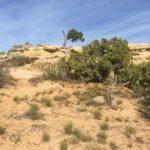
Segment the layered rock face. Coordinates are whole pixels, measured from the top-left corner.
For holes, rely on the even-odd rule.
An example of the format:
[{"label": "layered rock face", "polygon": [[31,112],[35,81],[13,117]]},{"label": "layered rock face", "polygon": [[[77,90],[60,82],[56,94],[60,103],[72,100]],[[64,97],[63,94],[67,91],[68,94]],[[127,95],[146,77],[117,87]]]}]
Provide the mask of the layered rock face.
[{"label": "layered rock face", "polygon": [[14,50],[12,50],[8,52],[8,56],[9,58],[13,56],[20,55],[21,55],[31,58],[37,58],[37,61],[35,62],[52,62],[59,59],[60,58],[66,56],[64,57],[69,57],[72,52],[81,52],[82,50],[82,48],[80,47],[71,47],[63,48],[62,46],[54,45],[22,45],[18,47]]},{"label": "layered rock face", "polygon": [[[82,51],[82,47],[71,47],[63,48],[62,46],[54,45],[47,45],[49,44],[41,45],[37,45],[25,44],[16,47],[8,52],[8,54],[0,54],[0,60],[8,58],[11,58],[12,56],[21,55],[26,56],[28,57],[37,59],[36,62],[36,63],[53,62],[57,61],[60,58],[65,56],[67,58],[69,57],[71,53],[76,52],[80,52]],[[137,44],[129,44],[129,48],[132,50],[133,54],[133,61],[136,65],[137,64],[144,62],[150,61],[150,44],[144,44],[141,43]]]},{"label": "layered rock face", "polygon": [[133,61],[135,64],[139,64],[143,62],[147,62],[150,61],[150,44],[137,43],[135,44],[129,44],[129,48],[132,50],[133,54]]}]

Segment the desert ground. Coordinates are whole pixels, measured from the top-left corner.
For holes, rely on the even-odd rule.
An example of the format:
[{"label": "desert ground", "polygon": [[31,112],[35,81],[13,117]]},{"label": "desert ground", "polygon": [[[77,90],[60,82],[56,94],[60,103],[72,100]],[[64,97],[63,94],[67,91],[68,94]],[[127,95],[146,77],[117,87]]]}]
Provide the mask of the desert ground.
[{"label": "desert ground", "polygon": [[[30,69],[29,65],[22,67],[12,68],[11,71],[12,76],[16,79],[15,84],[4,88],[0,89],[0,126],[5,128],[5,134],[0,136],[0,150],[59,150],[64,140],[67,141],[68,147],[69,150],[113,150],[117,149],[122,150],[150,150],[150,121],[146,114],[148,110],[144,106],[137,101],[137,99],[131,90],[121,85],[117,85],[115,88],[115,95],[118,105],[118,109],[114,110],[109,106],[105,104],[103,105],[95,102],[90,99],[92,94],[93,97],[102,96],[107,88],[107,85],[103,85],[99,83],[80,83],[71,81],[67,82],[57,81],[43,81],[33,86],[28,80],[41,74],[40,70],[34,69]],[[37,104],[39,109],[38,112],[39,118],[34,120],[29,118],[26,114],[32,103]],[[48,104],[44,102],[46,98],[49,102]],[[49,140],[44,140],[45,133],[47,138]],[[71,123],[72,128],[67,127]],[[75,130],[70,132],[69,130]]]}]

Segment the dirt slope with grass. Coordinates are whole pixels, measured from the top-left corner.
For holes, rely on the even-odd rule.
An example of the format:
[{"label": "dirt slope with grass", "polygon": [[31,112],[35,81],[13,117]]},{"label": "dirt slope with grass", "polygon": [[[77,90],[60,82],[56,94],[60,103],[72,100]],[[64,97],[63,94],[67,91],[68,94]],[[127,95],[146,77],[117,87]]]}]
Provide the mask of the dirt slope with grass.
[{"label": "dirt slope with grass", "polygon": [[[22,51],[21,47],[17,52],[12,52],[8,57],[19,54],[35,59],[35,61],[23,66],[10,66],[10,73],[16,80],[14,84],[0,89],[0,150],[68,150],[81,150],[150,150],[150,106],[145,106],[139,102],[132,91],[122,85],[117,85],[115,88],[115,93],[114,95],[117,102],[117,109],[115,110],[105,103],[103,98],[108,88],[107,85],[96,83],[81,83],[70,81],[65,82],[59,81],[41,81],[33,85],[30,79],[33,79],[42,75],[42,68],[49,62],[54,62],[61,57],[70,55],[71,52],[81,50],[81,48],[69,49],[69,52],[58,46],[53,47],[49,45],[42,45],[36,46],[26,45]],[[134,55],[133,60],[136,64],[147,61],[150,55],[149,45],[128,45],[132,48]]]},{"label": "dirt slope with grass", "polygon": [[17,79],[14,85],[0,89],[0,150],[60,150],[58,149],[66,150],[67,145],[69,150],[100,150],[98,149],[107,150],[150,150],[150,120],[148,112],[148,107],[142,108],[144,106],[138,103],[132,91],[120,85],[115,88],[115,95],[118,105],[118,109],[114,110],[109,106],[105,104],[101,105],[92,99],[98,96],[103,96],[107,88],[106,85],[99,84],[67,82],[44,81],[35,86],[32,85],[29,81],[30,78],[35,77],[42,73],[36,69],[31,70],[29,66],[25,66],[11,69],[12,76]]}]

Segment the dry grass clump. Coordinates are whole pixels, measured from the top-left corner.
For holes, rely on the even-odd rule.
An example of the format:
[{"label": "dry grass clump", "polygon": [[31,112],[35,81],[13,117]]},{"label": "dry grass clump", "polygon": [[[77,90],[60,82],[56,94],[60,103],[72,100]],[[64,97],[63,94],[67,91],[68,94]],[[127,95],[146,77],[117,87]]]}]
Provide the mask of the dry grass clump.
[{"label": "dry grass clump", "polygon": [[7,61],[10,62],[12,66],[17,66],[15,67],[19,66],[22,66],[30,63],[33,61],[28,57],[20,55],[17,55],[12,57]]},{"label": "dry grass clump", "polygon": [[68,142],[65,138],[60,144],[60,150],[68,150]]},{"label": "dry grass clump", "polygon": [[97,120],[101,119],[102,116],[101,111],[102,110],[97,109],[99,110],[95,110],[93,114],[95,119],[99,119]]},{"label": "dry grass clump", "polygon": [[11,77],[8,67],[5,67],[7,66],[3,64],[5,63],[0,63],[0,88],[2,88],[7,85],[12,84],[13,84],[14,79]]},{"label": "dry grass clump", "polygon": [[21,97],[17,96],[16,96],[13,98],[14,102],[19,103],[23,101],[27,101],[28,99],[28,95],[26,95]]},{"label": "dry grass clump", "polygon": [[39,108],[37,104],[30,104],[30,108],[28,110],[25,114],[25,116],[31,119],[32,120],[37,120],[42,118],[42,114],[41,114],[37,111],[39,111]]},{"label": "dry grass clump", "polygon": [[103,130],[108,130],[109,128],[109,126],[107,122],[105,122],[99,127]]},{"label": "dry grass clump", "polygon": [[135,135],[136,129],[134,127],[128,126],[127,126],[125,130],[125,133],[126,137],[130,138],[134,133]]},{"label": "dry grass clump", "polygon": [[113,141],[109,143],[109,145],[111,149],[112,150],[117,150],[118,148],[117,144]]},{"label": "dry grass clump", "polygon": [[97,136],[97,141],[103,144],[105,144],[108,137],[104,131],[102,133],[102,131],[98,133]]},{"label": "dry grass clump", "polygon": [[45,106],[49,107],[53,106],[52,105],[50,98],[47,97],[43,97],[42,96],[41,101]]},{"label": "dry grass clump", "polygon": [[92,137],[89,135],[82,132],[78,129],[73,127],[73,124],[71,123],[67,123],[69,124],[65,124],[64,129],[65,134],[72,135],[76,138],[73,139],[75,142],[76,143],[80,141],[85,142],[92,141]]},{"label": "dry grass clump", "polygon": [[34,77],[30,79],[29,78],[29,82],[34,86],[37,86],[38,84],[39,83],[43,81],[43,77],[41,76],[36,76],[38,77]]},{"label": "dry grass clump", "polygon": [[44,70],[43,77],[45,80],[60,80],[65,81],[69,79],[68,71],[69,73],[68,69],[67,62],[66,64],[65,58],[60,59],[57,63],[50,64],[46,67],[45,68]]},{"label": "dry grass clump", "polygon": [[45,132],[44,132],[42,136],[42,141],[45,142],[49,142],[50,138],[49,134]]},{"label": "dry grass clump", "polygon": [[4,135],[6,130],[4,127],[0,127],[0,135]]}]

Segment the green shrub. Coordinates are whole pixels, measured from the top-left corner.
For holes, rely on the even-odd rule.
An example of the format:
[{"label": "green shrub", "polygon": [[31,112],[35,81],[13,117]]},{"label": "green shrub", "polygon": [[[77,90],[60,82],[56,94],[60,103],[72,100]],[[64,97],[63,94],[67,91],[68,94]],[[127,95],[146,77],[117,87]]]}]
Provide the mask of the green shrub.
[{"label": "green shrub", "polygon": [[49,134],[48,134],[44,132],[42,137],[42,141],[45,142],[49,142],[50,139]]},{"label": "green shrub", "polygon": [[9,69],[2,63],[0,63],[0,88],[4,87],[5,85],[12,84],[13,83],[13,79],[10,74]]},{"label": "green shrub", "polygon": [[51,101],[50,99],[46,97],[42,97],[41,101],[45,106],[50,107],[52,106]]},{"label": "green shrub", "polygon": [[69,124],[65,124],[64,129],[65,134],[72,134],[73,132],[73,124],[71,123],[67,123]]},{"label": "green shrub", "polygon": [[90,136],[91,135],[85,134],[78,129],[74,129],[73,134],[76,138],[78,141],[87,142],[92,141],[92,137]]},{"label": "green shrub", "polygon": [[28,99],[28,95],[26,95],[21,97],[17,96],[13,97],[14,102],[19,103],[23,101],[26,101]]},{"label": "green shrub", "polygon": [[18,56],[14,56],[11,58],[9,60],[13,66],[22,66],[26,64],[31,63],[31,59],[30,58],[25,56],[17,55]]},{"label": "green shrub", "polygon": [[[121,75],[120,73],[119,80],[122,82],[128,82],[128,86],[134,90],[138,97],[142,98],[143,97],[145,101],[150,102],[150,91],[149,93],[150,89],[150,62],[146,63],[144,63],[137,65],[131,65],[123,71]],[[123,79],[125,80],[122,80]]]},{"label": "green shrub", "polygon": [[118,147],[115,142],[110,142],[109,145],[112,150],[117,150],[118,148]]},{"label": "green shrub", "polygon": [[129,139],[134,133],[135,135],[136,129],[130,126],[127,126],[125,130],[125,134]]},{"label": "green shrub", "polygon": [[7,130],[3,127],[0,127],[0,135],[1,135],[5,134],[5,130]]},{"label": "green shrub", "polygon": [[29,109],[26,113],[25,115],[31,119],[33,120],[37,120],[41,118],[41,116],[38,112],[39,110],[39,106],[38,108],[37,104],[31,104]]},{"label": "green shrub", "polygon": [[68,68],[67,64],[65,60],[65,58],[60,59],[57,63],[50,64],[46,67],[45,67],[43,75],[43,78],[46,80],[67,80],[69,79],[68,72]]},{"label": "green shrub", "polygon": [[105,122],[99,127],[103,130],[108,130],[109,128],[108,124],[109,123]]},{"label": "green shrub", "polygon": [[100,132],[97,134],[97,138],[98,142],[99,142],[103,144],[106,142],[107,138],[107,136],[105,132]]},{"label": "green shrub", "polygon": [[120,38],[113,37],[111,40],[103,39],[100,41],[96,40],[84,47],[83,48],[83,52],[81,53],[77,53],[71,54],[70,59],[69,57],[68,63],[69,69],[74,71],[75,72],[71,74],[71,77],[75,79],[79,79],[87,81],[105,81],[109,74],[112,69],[114,70],[116,75],[120,74],[120,72],[122,69],[127,67],[130,62],[131,57],[130,48],[129,50],[127,41],[123,40]]},{"label": "green shrub", "polygon": [[94,114],[94,118],[99,120],[102,116],[100,110],[95,110],[93,116]]},{"label": "green shrub", "polygon": [[81,140],[82,136],[82,134],[80,130],[76,129],[75,128],[73,133],[75,137],[79,140]]},{"label": "green shrub", "polygon": [[68,148],[68,142],[65,138],[61,143],[60,146],[60,150],[67,150]]}]

